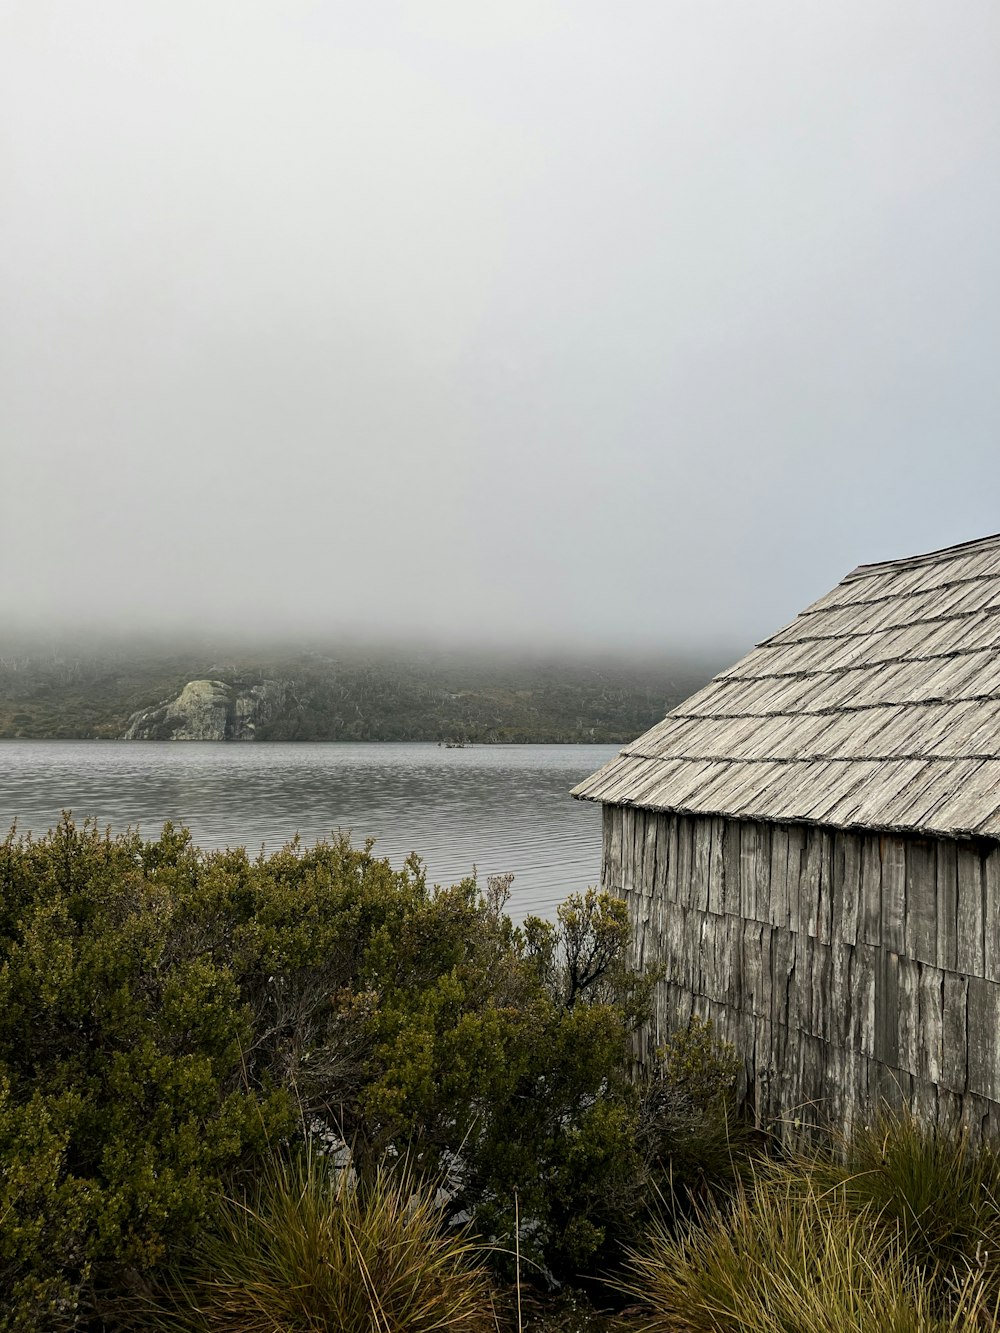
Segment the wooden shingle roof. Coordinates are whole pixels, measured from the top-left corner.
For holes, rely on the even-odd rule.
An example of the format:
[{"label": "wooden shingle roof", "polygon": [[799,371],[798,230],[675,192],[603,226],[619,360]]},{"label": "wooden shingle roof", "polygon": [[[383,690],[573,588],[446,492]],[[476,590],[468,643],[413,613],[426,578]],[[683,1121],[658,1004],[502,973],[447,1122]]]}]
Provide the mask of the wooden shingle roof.
[{"label": "wooden shingle roof", "polygon": [[911,558],[858,567],[829,593],[690,698],[573,791],[578,798],[646,808],[740,818],[1000,838],[1000,535]]}]

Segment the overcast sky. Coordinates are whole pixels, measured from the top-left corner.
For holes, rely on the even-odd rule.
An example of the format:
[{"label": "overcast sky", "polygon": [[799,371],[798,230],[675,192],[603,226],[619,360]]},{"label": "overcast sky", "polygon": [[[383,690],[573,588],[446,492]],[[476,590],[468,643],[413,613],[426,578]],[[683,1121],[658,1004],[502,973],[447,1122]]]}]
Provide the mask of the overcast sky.
[{"label": "overcast sky", "polygon": [[3,624],[236,627],[271,632],[427,633],[451,640],[737,649],[773,631],[858,563],[908,554],[1000,530],[1000,9],[995,0],[397,0],[0,0],[0,620]]}]

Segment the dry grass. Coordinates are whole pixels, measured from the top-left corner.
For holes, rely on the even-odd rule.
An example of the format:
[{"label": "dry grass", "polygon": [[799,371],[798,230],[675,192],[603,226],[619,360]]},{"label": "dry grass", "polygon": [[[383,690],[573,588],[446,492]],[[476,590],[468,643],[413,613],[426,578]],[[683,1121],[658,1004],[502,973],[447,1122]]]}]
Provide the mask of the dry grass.
[{"label": "dry grass", "polygon": [[884,1234],[899,1239],[905,1264],[913,1273],[934,1281],[945,1309],[952,1289],[974,1268],[992,1293],[1000,1293],[1000,1158],[992,1146],[972,1147],[966,1133],[923,1125],[909,1113],[882,1115],[873,1125],[857,1132],[849,1141],[838,1141],[833,1153],[799,1158],[793,1165],[814,1191],[836,1191],[850,1209],[875,1215]]},{"label": "dry grass", "polygon": [[[704,1333],[928,1333],[995,1327],[996,1308],[980,1270],[970,1268],[963,1274],[918,1273],[907,1260],[904,1241],[868,1206],[855,1207],[838,1189],[822,1193],[793,1171],[777,1169],[761,1173],[725,1208],[711,1207],[677,1235],[655,1228],[646,1245],[631,1257],[631,1276],[624,1286],[651,1312],[640,1326],[651,1333],[672,1333],[680,1326]],[[946,1313],[940,1299],[946,1285]]]},{"label": "dry grass", "polygon": [[369,1182],[360,1185],[349,1171],[337,1171],[322,1157],[307,1154],[272,1165],[252,1198],[224,1200],[191,1265],[176,1273],[154,1319],[157,1327],[199,1333],[387,1333],[496,1333],[493,1295],[481,1245],[446,1229],[431,1186],[420,1183],[406,1164],[380,1167]]}]

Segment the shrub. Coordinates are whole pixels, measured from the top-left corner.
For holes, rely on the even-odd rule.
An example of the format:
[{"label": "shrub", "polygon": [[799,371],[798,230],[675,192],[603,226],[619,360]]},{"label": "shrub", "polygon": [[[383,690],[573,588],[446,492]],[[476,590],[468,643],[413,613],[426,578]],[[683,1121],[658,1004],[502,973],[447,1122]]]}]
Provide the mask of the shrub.
[{"label": "shrub", "polygon": [[632,1077],[632,1035],[647,1013],[654,976],[639,977],[627,964],[628,920],[623,902],[592,890],[568,898],[554,923],[531,919],[517,929],[505,914],[502,880],[482,891],[473,878],[447,888],[430,887],[415,857],[398,869],[342,838],[251,859],[243,848],[205,854],[169,824],[153,842],[130,833],[114,838],[66,819],[43,840],[9,836],[0,846],[0,1185],[0,1305],[12,1326],[71,1328],[91,1317],[111,1320],[129,1288],[137,1290],[195,1243],[220,1189],[234,1196],[289,1138],[346,1139],[364,1173],[394,1152],[425,1174],[447,1176],[451,1214],[472,1216],[481,1233],[512,1249],[517,1215],[525,1262],[561,1280],[614,1262],[639,1230],[657,1182],[675,1170],[708,1179],[718,1174],[691,1128],[706,1121],[705,1106],[728,1106],[731,1077],[707,1033],[695,1036],[701,1083],[691,1081],[690,1060],[669,1059],[657,1086],[685,1114],[656,1117]]},{"label": "shrub", "polygon": [[109,1288],[156,1264],[172,1244],[195,1232],[208,1201],[224,1175],[249,1161],[292,1122],[288,1094],[265,1084],[249,1084],[242,1057],[251,1042],[251,1027],[228,968],[193,943],[177,883],[196,879],[198,864],[186,837],[167,829],[156,844],[144,844],[133,834],[115,840],[65,820],[45,841],[7,839],[0,848],[0,1152],[4,1165],[0,1186],[0,1300],[8,1327],[75,1327]]},{"label": "shrub", "polygon": [[496,1328],[491,1291],[482,1249],[461,1232],[449,1231],[433,1187],[420,1183],[407,1163],[380,1164],[367,1182],[314,1151],[272,1160],[252,1194],[221,1199],[187,1263],[175,1270],[156,1322],[160,1328],[206,1333],[271,1333],[276,1329],[314,1333],[482,1333]]},{"label": "shrub", "polygon": [[704,1200],[730,1189],[748,1177],[757,1153],[755,1134],[740,1107],[737,1092],[742,1063],[732,1046],[717,1039],[711,1022],[694,1017],[688,1027],[672,1033],[660,1051],[657,1064],[645,1076],[642,1084],[641,1135],[654,1180],[672,1211],[683,1213],[694,1200]]},{"label": "shrub", "polygon": [[7,837],[0,846],[0,1151],[5,1169],[0,1181],[0,1306],[10,1327],[76,1327],[90,1316],[112,1317],[124,1295],[197,1236],[213,1196],[262,1164],[275,1146],[318,1107],[332,1123],[360,1115],[361,1093],[377,1072],[371,1064],[376,1041],[365,960],[378,938],[392,936],[429,893],[415,862],[399,871],[341,839],[306,850],[296,844],[253,862],[243,849],[202,854],[185,831],[166,826],[158,839],[103,835],[92,822],[77,828],[67,816],[45,839]]},{"label": "shrub", "polygon": [[623,903],[594,891],[567,899],[555,924],[530,918],[523,931],[514,929],[498,901],[480,897],[473,883],[436,893],[408,915],[394,935],[382,937],[371,961],[370,983],[379,985],[380,1001],[372,1021],[378,1036],[376,1074],[364,1093],[363,1136],[380,1152],[389,1144],[409,1150],[426,1169],[450,1168],[455,1208],[472,1213],[481,1232],[512,1248],[518,1199],[522,1250],[528,1261],[561,1278],[575,1274],[632,1231],[646,1185],[637,1132],[639,1101],[630,1077],[632,1030],[646,1013],[650,986],[628,969],[623,958],[627,935]]}]

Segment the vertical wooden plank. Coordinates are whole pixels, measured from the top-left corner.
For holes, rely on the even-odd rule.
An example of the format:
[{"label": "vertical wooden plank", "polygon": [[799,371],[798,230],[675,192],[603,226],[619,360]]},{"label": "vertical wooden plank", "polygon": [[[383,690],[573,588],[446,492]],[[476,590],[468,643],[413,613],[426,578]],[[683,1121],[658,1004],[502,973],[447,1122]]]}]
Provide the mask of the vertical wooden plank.
[{"label": "vertical wooden plank", "polygon": [[920,1024],[919,1067],[917,1071],[920,1077],[935,1084],[942,1080],[944,1051],[944,973],[934,965],[924,964],[921,968],[919,1006]]},{"label": "vertical wooden plank", "polygon": [[908,840],[905,846],[906,901],[905,950],[908,956],[929,964],[937,964],[936,848],[932,840],[916,838]]},{"label": "vertical wooden plank", "polygon": [[788,891],[788,830],[785,825],[777,824],[771,827],[771,861],[769,879],[769,912],[768,919],[772,925],[787,930],[789,922]]},{"label": "vertical wooden plank", "polygon": [[634,872],[637,886],[641,887],[641,891],[647,894],[651,893],[651,880],[648,867],[646,863],[646,840],[645,836],[647,816],[647,811],[636,808],[633,829],[634,846],[633,855]]},{"label": "vertical wooden plank", "polygon": [[822,863],[822,844],[820,830],[808,827],[805,831],[805,843],[800,880],[800,902],[799,929],[813,938],[819,934]]},{"label": "vertical wooden plank", "polygon": [[956,881],[957,885],[957,969],[970,976],[980,978],[984,977],[984,891],[982,858],[977,848],[967,843],[960,843],[957,847]]},{"label": "vertical wooden plank", "polygon": [[921,1055],[922,1033],[920,1019],[920,979],[921,965],[916,961],[900,955],[898,963],[898,1063],[900,1068],[913,1076],[921,1075]]},{"label": "vertical wooden plank", "polygon": [[867,1086],[865,1078],[866,1058],[857,1051],[847,1047],[842,1053],[843,1083],[843,1102],[841,1128],[850,1139],[864,1121],[864,1111],[867,1107]]},{"label": "vertical wooden plank", "polygon": [[633,831],[634,845],[633,855],[636,885],[643,893],[649,895],[652,890],[652,883],[649,866],[646,861],[646,841],[645,836],[647,816],[647,811],[636,809]]},{"label": "vertical wooden plank", "polygon": [[820,866],[819,905],[816,937],[824,944],[829,944],[833,937],[834,879],[833,856],[833,835],[831,830],[825,828],[816,830],[820,843]]},{"label": "vertical wooden plank", "polygon": [[810,938],[811,963],[811,1013],[810,1030],[814,1036],[826,1043],[833,1041],[833,958],[831,946],[817,938]]},{"label": "vertical wooden plank", "polygon": [[910,1100],[910,1077],[906,1072],[880,1062],[877,1067],[878,1101],[892,1112],[899,1112]]},{"label": "vertical wooden plank", "polygon": [[692,827],[693,847],[693,890],[692,901],[700,910],[707,911],[709,906],[709,857],[710,853],[709,830],[709,820],[703,817],[693,817],[690,821]]},{"label": "vertical wooden plank", "polygon": [[879,841],[876,835],[866,834],[862,844],[861,885],[861,908],[860,931],[861,941],[871,945],[880,945],[882,941],[881,924],[881,858],[879,852]]},{"label": "vertical wooden plank", "polygon": [[971,1145],[978,1146],[982,1141],[985,1127],[989,1121],[989,1103],[984,1099],[970,1092],[963,1100],[961,1119],[961,1126],[967,1132]]},{"label": "vertical wooden plank", "polygon": [[855,946],[852,970],[850,1031],[849,1042],[851,1047],[869,1057],[875,1055],[876,997],[876,967],[879,951],[873,946],[862,942]]},{"label": "vertical wooden plank", "polygon": [[705,912],[695,912],[694,915],[699,924],[700,942],[697,964],[700,978],[699,984],[695,987],[697,995],[708,998],[715,998],[718,990],[716,981],[718,958],[716,931],[717,918]]},{"label": "vertical wooden plank", "polygon": [[635,809],[630,807],[622,807],[622,846],[621,850],[622,860],[622,886],[626,893],[632,893],[635,889],[634,841]]},{"label": "vertical wooden plank", "polygon": [[924,1125],[933,1126],[937,1125],[939,1112],[937,1089],[934,1083],[921,1080],[915,1083],[913,1095],[914,1099],[913,1108],[917,1117]]},{"label": "vertical wooden plank", "polygon": [[688,926],[686,910],[681,904],[667,901],[661,921],[661,951],[660,958],[666,969],[666,985],[690,989],[687,938]]},{"label": "vertical wooden plank", "polygon": [[774,1028],[775,1046],[775,1056],[772,1087],[775,1105],[779,1108],[782,1120],[786,1119],[795,1103],[794,1064],[796,1053],[792,1028],[779,1025]]},{"label": "vertical wooden plank", "polygon": [[747,920],[757,919],[756,889],[757,885],[756,872],[756,842],[755,829],[752,823],[740,821],[739,825],[740,837],[740,868],[741,900],[740,915]]},{"label": "vertical wooden plank", "polygon": [[770,1021],[770,1016],[773,1010],[773,1004],[772,1000],[774,984],[774,978],[772,972],[772,960],[773,956],[772,937],[775,932],[773,927],[761,923],[761,932],[759,942],[759,961],[761,977],[761,989],[759,1007],[761,1017]]},{"label": "vertical wooden plank", "polygon": [[967,1017],[968,1043],[968,1087],[971,1092],[995,1101],[1000,1100],[1000,1063],[998,1059],[998,1039],[1000,1035],[1000,985],[972,976],[968,983]]},{"label": "vertical wooden plank", "polygon": [[938,1088],[938,1123],[941,1128],[950,1131],[957,1131],[961,1126],[962,1096],[941,1084]]},{"label": "vertical wooden plank", "polygon": [[670,897],[669,887],[670,883],[670,816],[658,812],[653,816],[654,822],[656,845],[656,870],[655,891],[658,896]]},{"label": "vertical wooden plank", "polygon": [[861,838],[855,833],[839,833],[838,837],[843,854],[843,877],[841,881],[840,937],[844,944],[856,944],[859,939],[861,915]]},{"label": "vertical wooden plank", "polygon": [[769,922],[771,918],[771,826],[763,821],[755,823],[755,873],[756,879],[755,900],[756,910],[755,919],[760,922]]},{"label": "vertical wooden plank", "polygon": [[803,930],[794,935],[795,961],[792,982],[792,1026],[802,1032],[810,1032],[812,1016],[812,938]]},{"label": "vertical wooden plank", "polygon": [[740,822],[724,819],[723,824],[724,904],[727,913],[737,916],[742,916],[741,863],[741,845]]},{"label": "vertical wooden plank", "polygon": [[742,1006],[755,1016],[770,1015],[770,1005],[762,993],[761,938],[764,927],[759,923],[729,918],[737,922],[742,934]]},{"label": "vertical wooden plank", "polygon": [[662,896],[661,886],[664,879],[664,868],[660,865],[661,839],[660,832],[661,816],[655,812],[646,812],[646,856],[648,880],[651,893]]},{"label": "vertical wooden plank", "polygon": [[611,843],[612,837],[612,826],[615,821],[615,805],[601,805],[601,887],[608,893],[615,893],[616,879],[612,871]]},{"label": "vertical wooden plank", "polygon": [[697,906],[694,879],[692,833],[692,820],[686,816],[677,816],[677,852],[678,900],[688,907]]},{"label": "vertical wooden plank", "polygon": [[624,811],[621,806],[610,807],[612,819],[611,824],[611,850],[610,859],[615,877],[614,882],[617,892],[624,892],[625,885],[622,861],[623,855],[623,833]]},{"label": "vertical wooden plank", "polygon": [[645,885],[645,827],[647,812],[640,808],[634,808],[632,812],[631,829],[631,861],[633,877],[637,885]]},{"label": "vertical wooden plank", "polygon": [[896,955],[905,952],[906,874],[904,846],[901,838],[884,834],[880,839],[881,871],[881,943]]},{"label": "vertical wooden plank", "polygon": [[774,929],[770,939],[771,952],[772,1002],[771,1021],[775,1028],[789,1028],[792,1024],[792,1004],[791,1000],[792,978],[795,960],[794,937],[787,929]]},{"label": "vertical wooden plank", "polygon": [[805,841],[804,831],[801,826],[789,825],[787,829],[787,874],[786,878],[789,927],[794,933],[800,929],[800,884]]},{"label": "vertical wooden plank", "polygon": [[697,996],[705,994],[706,986],[706,968],[711,966],[711,960],[704,956],[709,943],[706,939],[705,914],[694,908],[686,910],[687,926],[685,944],[688,967],[688,982],[691,992]]},{"label": "vertical wooden plank", "polygon": [[984,896],[984,976],[991,981],[1000,981],[1000,848],[994,847],[985,858],[983,868]]},{"label": "vertical wooden plank", "polygon": [[936,898],[938,906],[937,941],[937,965],[944,970],[957,971],[957,920],[958,916],[957,859],[957,848],[955,842],[948,840],[939,840],[936,844],[937,868],[937,887]]},{"label": "vertical wooden plank", "polygon": [[965,1093],[967,1086],[967,1064],[968,1052],[967,1029],[967,1009],[968,979],[946,971],[943,980],[943,999],[942,1084],[957,1093]]},{"label": "vertical wooden plank", "polygon": [[721,915],[726,911],[725,890],[725,866],[724,837],[725,821],[719,818],[707,818],[704,822],[708,844],[708,910]]},{"label": "vertical wooden plank", "polygon": [[669,842],[666,866],[666,895],[670,901],[687,905],[684,895],[683,883],[681,875],[678,826],[680,818],[674,814],[666,814],[662,815],[666,828],[666,836]]},{"label": "vertical wooden plank", "polygon": [[899,1034],[898,1029],[899,999],[898,993],[899,979],[899,956],[892,951],[884,948],[877,951],[876,988],[876,1003],[875,1056],[883,1065],[896,1069],[898,1065]]},{"label": "vertical wooden plank", "polygon": [[852,1005],[851,984],[851,971],[855,947],[835,938],[829,947],[831,958],[830,1002],[831,1014],[831,1040],[839,1047],[847,1047],[850,1041],[850,1017]]},{"label": "vertical wooden plank", "polygon": [[[722,925],[723,971],[720,998],[728,1002],[734,1014],[740,1015],[739,1022],[744,1023],[743,1014],[752,1012],[746,992],[746,980],[744,976],[743,922],[736,916],[725,915],[719,918]],[[742,1054],[744,1049],[740,1046],[737,1051]],[[740,1032],[742,1040],[742,1026]]]},{"label": "vertical wooden plank", "polygon": [[627,899],[632,930],[632,940],[631,955],[634,967],[643,972],[648,965],[656,960],[658,941],[651,937],[651,916],[654,902],[649,896],[632,894]]}]

